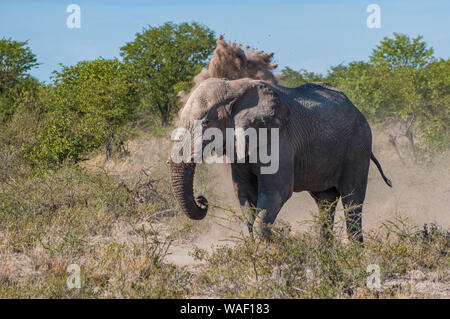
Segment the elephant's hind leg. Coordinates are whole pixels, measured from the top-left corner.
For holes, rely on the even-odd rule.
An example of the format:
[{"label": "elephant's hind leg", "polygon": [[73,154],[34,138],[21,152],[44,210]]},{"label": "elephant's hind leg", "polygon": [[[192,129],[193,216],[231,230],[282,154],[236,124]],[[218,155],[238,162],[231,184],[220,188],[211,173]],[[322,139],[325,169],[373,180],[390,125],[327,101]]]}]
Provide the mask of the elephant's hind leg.
[{"label": "elephant's hind leg", "polygon": [[371,143],[372,139],[369,124],[361,114],[358,120],[357,118],[352,133],[351,139],[347,147],[347,152],[341,176],[338,187],[341,196],[345,214],[347,232],[348,238],[352,241],[363,243],[362,226],[362,208],[365,197],[367,185],[371,153]]},{"label": "elephant's hind leg", "polygon": [[313,197],[317,204],[319,209],[320,237],[326,241],[331,240],[334,221],[334,217],[336,208],[340,195],[337,189],[334,187],[325,191],[319,192],[310,192],[311,196]]},{"label": "elephant's hind leg", "polygon": [[339,190],[341,195],[344,208],[346,223],[348,239],[362,243],[363,242],[362,227],[362,210],[366,192],[368,172],[368,168],[370,160],[368,156],[367,159],[356,164],[348,166],[346,172],[343,176]]},{"label": "elephant's hind leg", "polygon": [[363,243],[362,226],[362,209],[364,198],[364,196],[357,192],[343,196],[342,197],[342,201],[344,208],[346,223],[348,239]]}]

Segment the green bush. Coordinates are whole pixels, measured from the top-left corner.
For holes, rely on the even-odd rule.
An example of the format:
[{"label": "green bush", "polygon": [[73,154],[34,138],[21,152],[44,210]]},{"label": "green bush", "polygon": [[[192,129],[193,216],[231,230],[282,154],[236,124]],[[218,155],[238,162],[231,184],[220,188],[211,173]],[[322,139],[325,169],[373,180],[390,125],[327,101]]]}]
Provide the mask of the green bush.
[{"label": "green bush", "polygon": [[27,157],[38,166],[50,166],[61,163],[65,160],[79,161],[83,154],[104,145],[108,149],[114,141],[116,135],[121,133],[121,129],[135,117],[138,100],[135,86],[130,80],[130,73],[128,68],[116,59],[111,60],[99,59],[88,62],[80,62],[74,66],[64,66],[61,71],[54,73],[53,84],[49,93],[46,117],[48,121],[44,130],[40,135],[40,143],[30,149]]}]

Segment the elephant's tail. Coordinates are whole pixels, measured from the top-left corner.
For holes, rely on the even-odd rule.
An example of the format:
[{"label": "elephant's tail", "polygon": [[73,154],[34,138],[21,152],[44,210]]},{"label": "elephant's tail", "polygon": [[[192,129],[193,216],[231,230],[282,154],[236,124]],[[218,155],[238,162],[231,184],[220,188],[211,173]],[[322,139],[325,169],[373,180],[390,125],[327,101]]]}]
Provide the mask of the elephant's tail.
[{"label": "elephant's tail", "polygon": [[372,152],[370,157],[373,162],[374,162],[378,169],[380,173],[386,184],[390,187],[392,187],[392,182],[385,176],[383,171],[381,165],[376,158]]}]

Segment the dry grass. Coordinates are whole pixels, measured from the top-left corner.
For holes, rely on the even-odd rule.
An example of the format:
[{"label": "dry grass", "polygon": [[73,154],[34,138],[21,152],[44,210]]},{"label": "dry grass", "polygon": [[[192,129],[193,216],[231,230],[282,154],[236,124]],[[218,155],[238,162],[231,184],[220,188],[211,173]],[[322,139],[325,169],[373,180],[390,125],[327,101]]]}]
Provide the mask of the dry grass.
[{"label": "dry grass", "polygon": [[[278,223],[274,230],[273,242],[269,244],[241,233],[234,235],[235,245],[220,245],[211,250],[196,248],[192,251],[192,255],[204,263],[196,278],[197,293],[213,297],[238,298],[381,298],[404,297],[449,297],[449,289],[444,287],[450,283],[450,233],[444,231],[435,225],[426,225],[422,229],[406,224],[403,220],[386,221],[381,228],[366,235],[365,246],[341,240],[336,232],[334,237],[328,244],[320,240],[315,221],[312,221],[308,230],[298,233],[292,233],[289,224]],[[415,282],[407,282],[411,274],[422,274],[422,281],[431,277],[442,284],[441,290],[425,289],[416,289]],[[375,263],[381,268],[381,282],[384,283],[380,289],[369,289],[366,283],[368,277],[367,266]],[[337,227],[337,232],[344,227]]]},{"label": "dry grass", "polygon": [[[1,151],[2,157],[0,188],[0,298],[163,298],[190,297],[345,298],[440,297],[449,298],[450,236],[448,231],[435,224],[429,224],[418,227],[398,217],[365,231],[365,248],[343,240],[343,222],[338,220],[334,239],[326,246],[318,240],[314,219],[300,231],[292,231],[291,225],[279,219],[275,225],[273,242],[269,244],[248,236],[233,208],[223,209],[219,207],[228,204],[231,196],[220,187],[226,177],[220,176],[218,184],[211,176],[218,177],[206,166],[200,166],[195,180],[197,192],[204,194],[212,204],[217,204],[202,222],[192,222],[179,213],[170,191],[168,168],[164,163],[165,145],[150,160],[145,154],[135,155],[130,147],[130,156],[105,163],[94,159],[81,167],[68,164],[56,170],[36,172],[14,158],[20,158],[20,149],[4,146]],[[74,263],[81,266],[82,285],[80,289],[69,289],[65,283],[68,277],[67,266]],[[382,287],[378,289],[369,289],[366,284],[368,267],[372,263],[380,266]],[[144,140],[135,144],[141,153]],[[230,239],[226,244],[218,239]],[[147,142],[153,147],[159,143]]]}]

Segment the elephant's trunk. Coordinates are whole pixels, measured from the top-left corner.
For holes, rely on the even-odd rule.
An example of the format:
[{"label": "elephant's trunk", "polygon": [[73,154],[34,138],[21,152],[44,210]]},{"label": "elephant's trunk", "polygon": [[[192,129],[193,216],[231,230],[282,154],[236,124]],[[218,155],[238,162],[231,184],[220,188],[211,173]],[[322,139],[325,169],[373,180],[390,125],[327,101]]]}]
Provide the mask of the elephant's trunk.
[{"label": "elephant's trunk", "polygon": [[169,158],[171,173],[171,182],[174,195],[181,209],[190,219],[197,220],[201,220],[206,216],[208,208],[207,200],[202,196],[198,196],[194,201],[193,182],[196,163],[175,163]]}]

